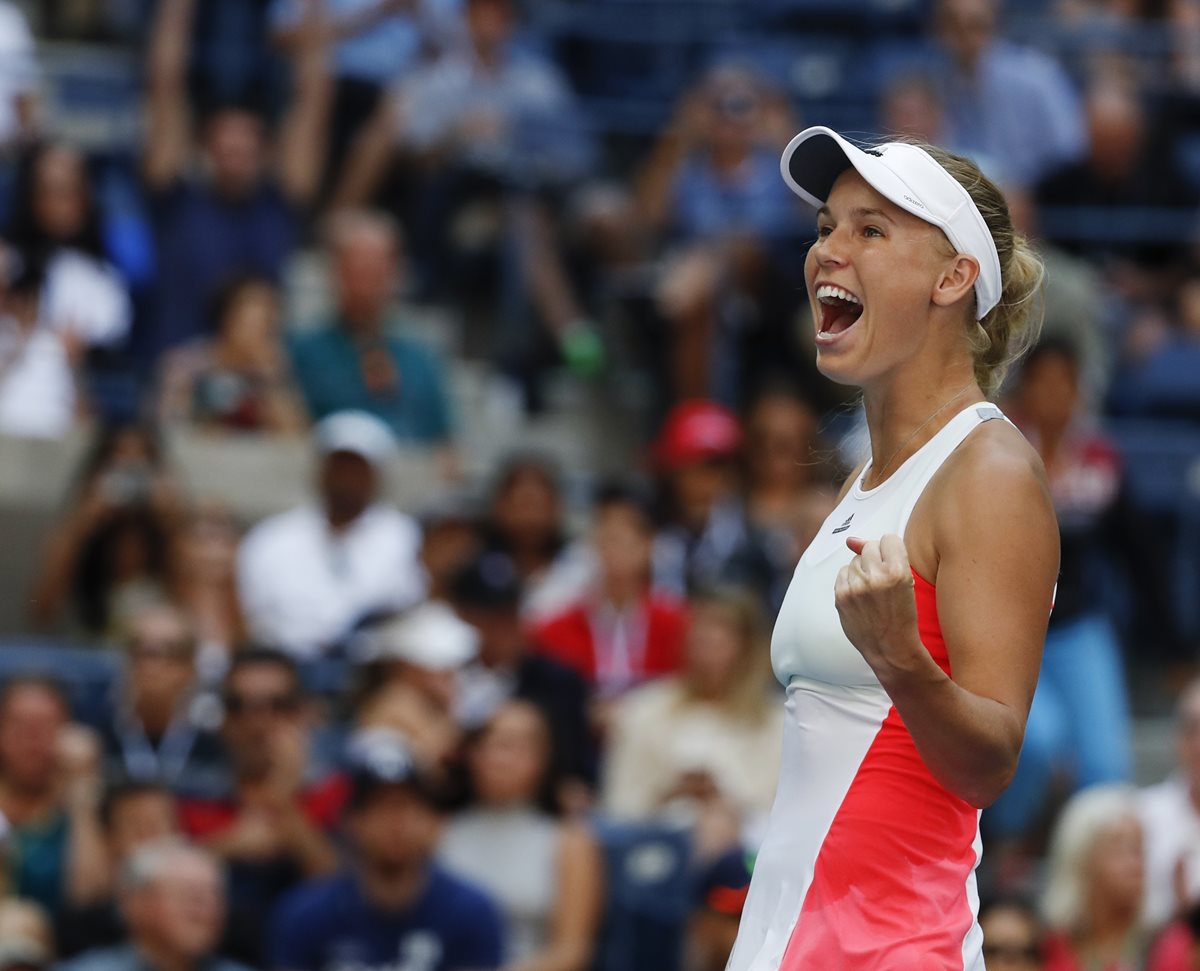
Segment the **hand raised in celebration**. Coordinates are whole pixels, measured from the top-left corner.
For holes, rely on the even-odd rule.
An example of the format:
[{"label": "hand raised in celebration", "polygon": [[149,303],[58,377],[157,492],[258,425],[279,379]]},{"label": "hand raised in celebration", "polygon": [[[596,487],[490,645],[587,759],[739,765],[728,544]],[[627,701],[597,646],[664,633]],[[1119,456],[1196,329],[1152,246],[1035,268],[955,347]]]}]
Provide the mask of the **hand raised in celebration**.
[{"label": "hand raised in celebration", "polygon": [[919,639],[913,577],[906,549],[900,536],[889,533],[876,542],[849,536],[847,546],[857,555],[839,571],[835,584],[835,602],[844,632],[882,681],[888,673],[909,670],[925,651]]}]

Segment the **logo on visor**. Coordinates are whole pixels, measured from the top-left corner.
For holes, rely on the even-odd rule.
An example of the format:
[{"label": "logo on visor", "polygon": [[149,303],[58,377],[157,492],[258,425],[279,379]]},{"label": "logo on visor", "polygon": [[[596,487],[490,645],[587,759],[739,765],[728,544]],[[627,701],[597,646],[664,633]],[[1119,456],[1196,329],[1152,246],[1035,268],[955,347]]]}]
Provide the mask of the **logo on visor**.
[{"label": "logo on visor", "polygon": [[879,158],[883,158],[883,153],[877,149],[867,148],[860,149],[865,153]]},{"label": "logo on visor", "polygon": [[903,198],[910,203],[920,208],[925,209],[925,205],[921,202],[904,193]]}]

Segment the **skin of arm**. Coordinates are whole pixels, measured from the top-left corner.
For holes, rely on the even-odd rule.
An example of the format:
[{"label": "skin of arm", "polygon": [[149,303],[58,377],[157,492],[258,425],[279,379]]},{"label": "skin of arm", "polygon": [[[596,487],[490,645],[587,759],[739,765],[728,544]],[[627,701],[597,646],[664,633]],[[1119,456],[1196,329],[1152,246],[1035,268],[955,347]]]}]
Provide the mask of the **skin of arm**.
[{"label": "skin of arm", "polygon": [[147,140],[143,163],[143,177],[152,189],[163,189],[177,178],[185,165],[189,148],[191,122],[185,88],[185,76],[190,32],[194,10],[194,0],[163,0],[158,9],[150,45],[149,60],[149,87],[147,99]]},{"label": "skin of arm", "polygon": [[291,102],[280,129],[277,166],[280,184],[286,196],[295,204],[304,205],[310,203],[318,188],[326,157],[325,147],[328,141],[328,127],[332,104],[333,86],[328,64],[328,39],[325,35],[320,5],[308,1],[299,29],[300,35],[292,62],[293,88]]},{"label": "skin of arm", "polygon": [[902,538],[891,534],[874,543],[852,538],[847,543],[858,555],[839,574],[834,595],[845,632],[871,666],[894,703],[932,775],[949,790],[976,807],[988,806],[1005,788],[1014,774],[1037,677],[1058,566],[1058,529],[1040,461],[1015,430],[1006,427],[966,442],[933,480],[915,509],[909,539],[921,576],[935,576],[938,617],[949,656],[953,680],[940,669],[919,639],[909,553]]},{"label": "skin of arm", "polygon": [[368,203],[380,185],[396,150],[396,119],[400,108],[395,94],[384,99],[355,141],[346,163],[343,174],[334,192],[331,204],[332,208],[355,208]]},{"label": "skin of arm", "polygon": [[671,188],[684,161],[697,145],[703,128],[704,92],[696,90],[686,96],[673,122],[658,140],[645,166],[639,174],[635,184],[636,211],[640,213],[647,228],[654,232],[661,232],[669,218],[672,199]]},{"label": "skin of arm", "polygon": [[549,944],[544,950],[522,962],[508,967],[505,971],[584,971],[590,964],[603,904],[602,862],[596,844],[585,828],[578,824],[564,824],[561,833],[556,904],[551,920]]},{"label": "skin of arm", "polygon": [[99,820],[98,809],[102,787],[100,768],[100,742],[91,730],[79,725],[68,725],[59,740],[59,754],[63,783],[63,802],[68,821],[68,846],[66,858],[66,895],[71,904],[78,907],[86,906],[105,899],[111,891],[111,865],[106,839]]}]

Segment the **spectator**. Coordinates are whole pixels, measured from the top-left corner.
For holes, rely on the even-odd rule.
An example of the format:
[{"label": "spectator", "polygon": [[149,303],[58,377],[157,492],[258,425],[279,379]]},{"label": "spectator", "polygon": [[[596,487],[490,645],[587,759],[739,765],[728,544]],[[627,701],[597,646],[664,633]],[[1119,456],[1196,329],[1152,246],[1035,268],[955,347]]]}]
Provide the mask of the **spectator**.
[{"label": "spectator", "polygon": [[707,809],[727,807],[752,831],[770,809],[778,780],[783,710],[767,703],[771,681],[768,637],[760,607],[752,594],[728,589],[693,599],[683,667],[679,674],[644,685],[622,699],[615,714],[603,788],[603,804],[614,817],[644,819],[673,814],[690,822]]},{"label": "spectator", "polygon": [[0,968],[4,971],[45,971],[53,963],[54,951],[50,923],[45,913],[36,903],[9,897],[0,901]]},{"label": "spectator", "polygon": [[[412,228],[415,258],[420,256],[428,290],[464,302],[464,276],[491,300],[502,304],[495,350],[505,370],[517,379],[532,379],[540,342],[522,322],[537,317],[557,350],[573,366],[587,373],[602,365],[604,350],[578,302],[559,256],[558,221],[549,197],[584,174],[592,154],[578,108],[564,79],[552,62],[513,42],[519,16],[513,0],[466,0],[465,11],[466,40],[402,82],[376,112],[356,149],[336,197],[344,204],[360,205],[371,199],[398,148],[414,188]],[[487,274],[480,274],[479,263],[487,263]],[[499,295],[493,281],[501,276]]]},{"label": "spectator", "polygon": [[1060,575],[1044,651],[1041,674],[1027,724],[1021,759],[1013,784],[988,811],[987,820],[994,833],[1009,837],[1027,832],[1043,807],[1053,771],[1066,767],[1075,786],[1128,780],[1132,766],[1130,713],[1121,655],[1100,571],[1106,554],[1116,552],[1128,565],[1127,577],[1145,604],[1157,607],[1139,628],[1146,644],[1170,645],[1175,641],[1164,591],[1170,587],[1158,561],[1166,558],[1147,544],[1144,527],[1129,508],[1119,458],[1113,445],[1096,429],[1080,407],[1078,355],[1070,343],[1047,337],[1027,355],[1014,388],[1011,415],[1042,456],[1060,525],[1061,539]]},{"label": "spectator", "polygon": [[445,603],[427,602],[364,632],[358,660],[361,664],[363,691],[355,705],[355,727],[357,731],[389,730],[403,734],[419,764],[435,778],[442,778],[460,751],[461,733],[456,719],[459,711],[459,679],[461,670],[477,656],[479,640],[478,632],[460,619]]},{"label": "spectator", "polygon": [[345,822],[353,854],[351,867],[329,879],[303,886],[283,901],[270,927],[268,967],[281,971],[319,971],[350,954],[364,966],[404,965],[438,971],[491,971],[501,966],[503,950],[502,920],[494,905],[483,893],[432,863],[443,820],[436,798],[409,752],[397,738],[376,738],[358,754],[353,794]]},{"label": "spectator", "polygon": [[594,752],[587,721],[588,693],[585,681],[564,664],[532,653],[523,629],[519,609],[521,590],[518,574],[510,559],[495,552],[487,553],[460,572],[452,585],[452,602],[461,617],[479,631],[479,658],[461,671],[459,720],[468,730],[484,725],[505,701],[518,698],[535,704],[546,716],[554,743],[554,772],[563,784],[563,796],[571,789],[571,805],[579,805],[578,792],[589,790],[594,777]]},{"label": "spectator", "polygon": [[572,608],[539,624],[531,635],[540,651],[574,668],[601,698],[612,698],[649,678],[674,672],[680,665],[686,622],[684,604],[672,597],[654,592],[650,586],[654,530],[650,508],[635,492],[618,484],[600,490],[593,505],[593,544],[599,572],[591,590]]},{"label": "spectator", "polygon": [[[136,850],[177,835],[179,830],[174,799],[169,790],[155,782],[137,782],[125,780],[109,785],[99,806],[99,819],[105,835],[110,872],[120,873]],[[68,907],[60,916],[57,927],[57,940],[60,957],[68,959],[91,949],[117,946],[125,940],[127,931],[121,915],[114,887],[111,894],[84,907]]]},{"label": "spectator", "polygon": [[130,618],[124,677],[116,692],[114,717],[104,728],[104,748],[111,778],[120,774],[139,781],[158,781],[169,786],[202,784],[203,777],[212,773],[220,753],[199,722],[195,636],[183,615],[176,609],[165,604],[143,608]]},{"label": "spectator", "polygon": [[450,598],[450,586],[454,576],[479,555],[482,549],[479,518],[475,502],[464,495],[451,494],[434,498],[433,502],[421,515],[422,532],[421,561],[427,575],[430,599],[444,601]]},{"label": "spectator", "polygon": [[[454,38],[459,4],[454,0],[335,0],[328,5],[327,30],[333,43],[331,54],[334,85],[327,177],[342,170],[348,150],[361,127],[377,109],[391,84],[415,71],[428,54]],[[303,43],[303,0],[273,0],[269,10],[274,41],[287,52]]]},{"label": "spectator", "polygon": [[534,622],[565,609],[583,593],[593,572],[591,557],[579,547],[568,543],[565,530],[561,483],[557,467],[549,457],[531,452],[517,452],[503,461],[493,480],[487,516],[482,526],[485,546],[490,551],[501,553],[515,566],[522,589],[522,612],[527,621]]},{"label": "spectator", "polygon": [[1042,971],[1042,932],[1036,912],[1030,905],[1017,898],[999,898],[981,906],[979,921],[984,937],[983,952],[989,971]]},{"label": "spectator", "polygon": [[1164,781],[1140,791],[1139,798],[1145,841],[1146,879],[1145,922],[1149,928],[1161,928],[1173,919],[1183,916],[1200,898],[1200,681],[1192,681],[1180,695],[1176,707],[1176,770]]},{"label": "spectator", "polygon": [[444,463],[449,464],[447,450],[453,434],[449,399],[441,362],[427,347],[403,333],[404,323],[395,317],[392,303],[400,274],[401,244],[398,228],[385,216],[367,212],[340,212],[331,219],[328,232],[328,249],[334,277],[336,316],[328,325],[294,336],[291,346],[292,365],[310,411],[317,420],[347,408],[369,412],[388,424],[399,441],[442,447]]},{"label": "spectator", "polygon": [[201,337],[170,352],[162,363],[157,417],[163,425],[188,424],[212,431],[248,431],[295,437],[307,428],[307,414],[293,381],[281,338],[279,294],[274,284],[264,276],[248,275],[233,278],[219,288],[214,299],[212,337]]},{"label": "spectator", "polygon": [[223,676],[233,653],[245,641],[245,625],[237,592],[236,562],[240,533],[228,510],[217,502],[193,504],[175,537],[171,547],[171,599],[186,615],[197,637],[196,666],[201,682],[206,685],[218,682]]},{"label": "spectator", "polygon": [[664,500],[666,522],[656,540],[654,554],[654,580],[656,587],[680,597],[715,585],[739,585],[760,591],[773,607],[781,601],[786,575],[776,576],[761,537],[749,521],[737,490],[736,459],[743,443],[743,430],[735,416],[717,403],[699,400],[680,403],[667,416],[654,449]]},{"label": "spectator", "polygon": [[1144,889],[1143,835],[1133,791],[1117,786],[1100,786],[1077,793],[1066,805],[1052,833],[1042,911],[1048,930],[1045,971],[1081,971],[1091,967],[1112,971],[1131,971],[1140,966],[1143,948],[1140,919]]},{"label": "spectator", "polygon": [[169,548],[179,522],[181,505],[179,489],[167,470],[158,437],[150,428],[116,423],[99,430],[84,461],[66,511],[49,533],[38,577],[34,580],[31,613],[35,628],[53,629],[68,612],[74,628],[90,636],[119,640],[129,617],[140,606],[166,599],[169,585]]},{"label": "spectator", "polygon": [[1007,182],[1019,187],[1032,187],[1052,170],[1080,158],[1086,147],[1083,119],[1077,97],[1063,69],[1050,58],[1029,48],[1017,46],[997,38],[998,0],[938,0],[933,17],[934,35],[945,56],[938,81],[947,121],[946,142],[972,154],[979,153],[995,161]]},{"label": "spectator", "polygon": [[786,275],[784,263],[799,260],[784,244],[799,236],[799,211],[778,173],[778,154],[795,127],[785,99],[771,90],[760,76],[746,68],[726,66],[713,70],[685,98],[672,124],[661,136],[637,183],[638,209],[653,232],[664,233],[674,246],[657,287],[656,304],[667,329],[668,384],[674,391],[671,401],[710,396],[735,405],[767,368],[787,368],[796,345],[791,333],[780,324],[797,308],[795,280]]},{"label": "spectator", "polygon": [[56,683],[33,677],[11,678],[0,692],[0,812],[10,825],[7,885],[14,894],[36,902],[53,915],[65,904],[85,904],[106,893],[109,883],[106,853],[95,810],[100,786],[100,748],[92,732],[71,723],[67,701]]},{"label": "spectator", "polygon": [[739,849],[728,851],[703,868],[696,881],[695,902],[687,930],[684,965],[685,971],[724,971],[736,938],[741,915],[749,888],[750,876],[745,854]]},{"label": "spectator", "polygon": [[219,107],[204,121],[201,154],[205,172],[203,180],[185,178],[192,151],[191,120],[185,93],[190,30],[195,12],[195,0],[170,0],[157,6],[150,45],[147,137],[143,160],[143,177],[149,192],[158,252],[157,279],[149,306],[149,330],[143,348],[152,357],[168,348],[206,333],[204,314],[217,290],[233,275],[254,272],[278,282],[296,239],[298,218],[316,190],[322,163],[329,103],[329,79],[324,65],[323,34],[315,4],[304,22],[303,40],[294,63],[294,92],[276,144],[277,170],[268,171],[269,149],[262,119],[234,105]]},{"label": "spectator", "polygon": [[[1108,77],[1094,82],[1087,91],[1086,110],[1089,144],[1086,156],[1047,171],[1035,189],[1044,236],[1065,248],[1106,263],[1112,285],[1131,298],[1153,301],[1160,299],[1164,288],[1179,281],[1182,259],[1180,243],[1191,230],[1200,194],[1180,171],[1175,153],[1150,126],[1147,112],[1136,91],[1127,85]],[[1164,223],[1173,211],[1183,216],[1181,229]]]},{"label": "spectator", "polygon": [[44,285],[44,267],[35,262],[28,262],[11,250],[0,251],[0,434],[31,438],[56,439],[66,436],[86,406],[78,378],[81,347],[70,335],[59,333],[43,319],[41,302]]},{"label": "spectator", "polygon": [[200,841],[228,865],[231,919],[226,939],[228,952],[253,964],[260,964],[263,928],[275,902],[302,879],[323,876],[337,867],[337,856],[332,840],[346,796],[346,782],[340,774],[325,772],[311,758],[311,709],[305,698],[295,664],[285,655],[265,649],[248,649],[236,655],[225,682],[226,718],[221,733],[227,754],[228,788],[225,792],[187,795],[180,801],[181,826],[190,837]]},{"label": "spectator", "polygon": [[602,863],[594,841],[582,824],[558,822],[543,804],[554,801],[549,726],[542,712],[528,702],[503,704],[469,746],[467,757],[472,802],[448,823],[439,850],[440,861],[451,871],[485,889],[499,905],[506,923],[505,967],[514,971],[585,971],[590,968],[600,920],[603,897]]},{"label": "spectator", "polygon": [[317,501],[271,517],[255,526],[245,537],[238,555],[238,585],[249,631],[256,642],[275,645],[299,658],[312,659],[342,645],[355,626],[372,614],[402,609],[419,600],[424,592],[424,579],[418,559],[420,539],[418,525],[381,498],[388,464],[397,452],[389,427],[368,413],[348,411],[332,414],[314,428],[314,440],[320,461]]},{"label": "spectator", "polygon": [[111,260],[98,206],[89,182],[83,155],[65,144],[43,143],[32,147],[22,159],[14,189],[15,209],[8,228],[7,238],[24,258],[46,267],[41,299],[42,318],[55,331],[85,347],[120,345],[128,337],[132,318],[132,308],[126,284]]},{"label": "spectator", "polygon": [[818,431],[818,416],[811,404],[791,390],[778,386],[761,392],[747,412],[745,449],[747,518],[763,538],[765,548],[777,575],[789,574],[833,507],[837,470],[829,458],[830,452],[822,452]]},{"label": "spectator", "polygon": [[213,971],[247,971],[243,966],[216,956],[226,912],[221,870],[216,859],[206,851],[169,839],[148,844],[135,851],[123,867],[119,884],[121,908],[128,931],[127,943],[113,948],[94,950],[83,954],[63,966],[64,971],[136,971],[147,968],[167,969],[172,968],[204,967]]},{"label": "spectator", "polygon": [[0,64],[4,65],[0,78],[0,147],[7,148],[19,142],[32,140],[37,130],[36,102],[40,70],[38,65],[35,39],[20,5],[12,0],[4,0],[0,5]]}]

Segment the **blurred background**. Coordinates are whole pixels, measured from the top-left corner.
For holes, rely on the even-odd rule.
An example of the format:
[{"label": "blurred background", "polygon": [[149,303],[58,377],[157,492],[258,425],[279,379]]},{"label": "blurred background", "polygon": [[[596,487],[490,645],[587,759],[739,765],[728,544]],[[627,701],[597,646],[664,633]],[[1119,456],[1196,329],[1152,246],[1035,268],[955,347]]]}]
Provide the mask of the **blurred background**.
[{"label": "blurred background", "polygon": [[1046,460],[1063,536],[1062,578],[1018,780],[983,817],[987,849],[980,875],[989,968],[1200,969],[1200,472],[1200,2],[1172,0],[0,0],[0,971],[68,966],[81,971],[386,968],[396,971],[720,971],[727,956],[778,772],[782,693],[769,674],[769,630],[795,563],[865,445],[855,394],[816,373],[802,267],[813,218],[778,175],[780,149],[803,126],[820,123],[862,140],[910,136],[972,156],[1006,192],[1017,227],[1034,239],[1048,269],[1043,340],[1005,386],[1002,403]]}]

